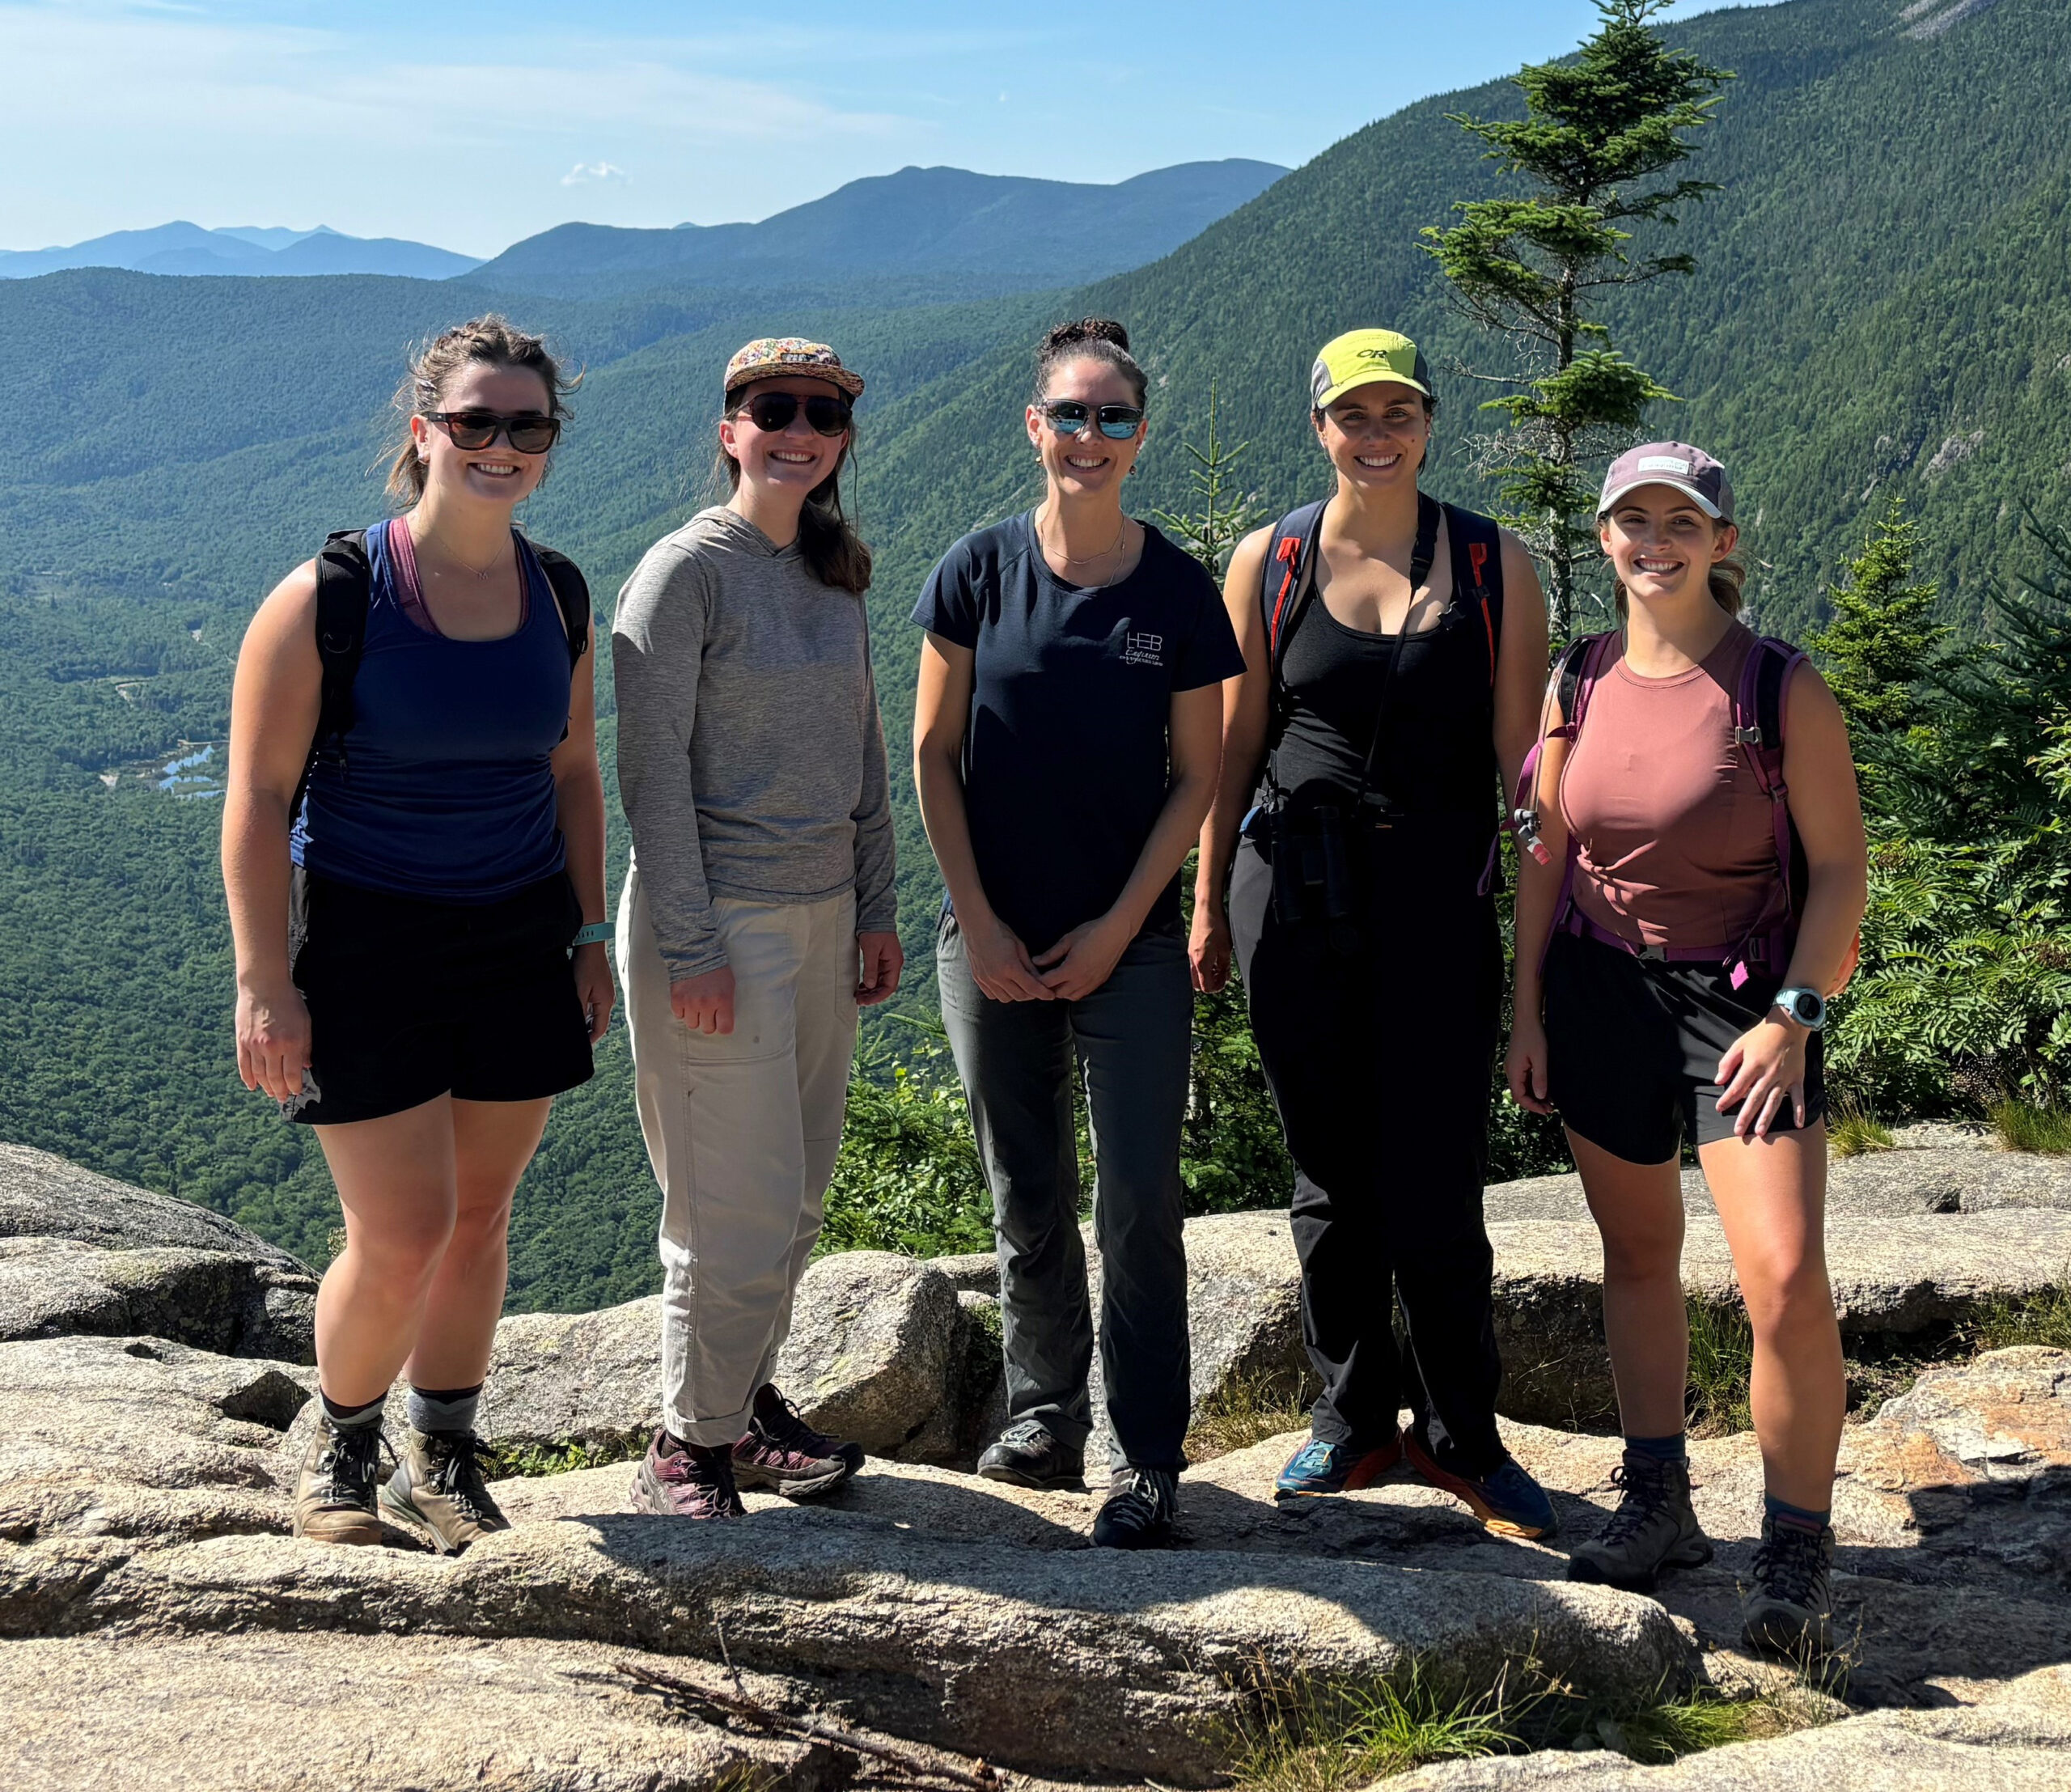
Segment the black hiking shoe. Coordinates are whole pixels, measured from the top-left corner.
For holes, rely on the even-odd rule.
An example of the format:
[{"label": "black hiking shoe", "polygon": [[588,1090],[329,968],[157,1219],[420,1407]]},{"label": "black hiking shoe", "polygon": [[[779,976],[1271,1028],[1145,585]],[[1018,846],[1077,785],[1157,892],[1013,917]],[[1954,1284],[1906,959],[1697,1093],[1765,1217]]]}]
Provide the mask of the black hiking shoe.
[{"label": "black hiking shoe", "polygon": [[1177,1506],[1177,1476],[1169,1471],[1130,1467],[1114,1472],[1107,1498],[1096,1517],[1091,1536],[1094,1546],[1129,1549],[1171,1548]]},{"label": "black hiking shoe", "polygon": [[765,1384],[756,1392],[749,1431],[732,1448],[732,1471],[737,1486],[773,1491],[789,1499],[808,1498],[830,1490],[858,1471],[866,1458],[861,1445],[840,1441],[819,1432],[803,1420],[796,1408],[772,1384]]},{"label": "black hiking shoe", "polygon": [[428,1534],[441,1554],[457,1555],[481,1536],[511,1527],[489,1492],[481,1468],[487,1451],[473,1431],[425,1433],[412,1429],[406,1435],[394,1475],[379,1488],[379,1507],[392,1519]]},{"label": "black hiking shoe", "polygon": [[379,1544],[383,1540],[383,1527],[376,1502],[379,1455],[383,1442],[378,1423],[338,1428],[326,1414],[320,1414],[299,1470],[294,1506],[292,1533],[316,1540],[349,1544]]},{"label": "black hiking shoe", "polygon": [[1749,1648],[1800,1660],[1828,1653],[1832,1648],[1831,1579],[1835,1535],[1830,1526],[1819,1529],[1765,1517],[1753,1565],[1757,1587],[1745,1599],[1745,1640]]},{"label": "black hiking shoe", "polygon": [[1037,1420],[1026,1419],[1011,1425],[980,1457],[976,1472],[980,1476],[1031,1489],[1084,1490],[1084,1451],[1061,1442]]},{"label": "black hiking shoe", "polygon": [[1620,1502],[1596,1538],[1578,1545],[1571,1554],[1567,1578],[1573,1582],[1607,1585],[1629,1591],[1652,1594],[1662,1570],[1701,1565],[1712,1559],[1713,1551],[1693,1511],[1688,1462],[1661,1460],[1628,1449],[1611,1480],[1622,1490]]},{"label": "black hiking shoe", "polygon": [[632,1502],[635,1511],[705,1521],[733,1521],[747,1516],[733,1477],[733,1451],[730,1446],[698,1446],[676,1440],[664,1430],[659,1430],[633,1481]]}]

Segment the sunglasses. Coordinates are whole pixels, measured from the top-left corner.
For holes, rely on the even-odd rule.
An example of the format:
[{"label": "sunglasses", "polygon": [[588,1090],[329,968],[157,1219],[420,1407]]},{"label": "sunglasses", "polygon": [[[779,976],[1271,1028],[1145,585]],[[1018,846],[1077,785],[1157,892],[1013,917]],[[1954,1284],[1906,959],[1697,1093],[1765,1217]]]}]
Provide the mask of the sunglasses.
[{"label": "sunglasses", "polygon": [[502,434],[515,452],[541,455],[553,447],[561,429],[561,419],[535,413],[507,415],[486,411],[422,413],[427,421],[443,425],[455,447],[470,452],[488,448]]},{"label": "sunglasses", "polygon": [[1110,439],[1124,440],[1133,435],[1146,415],[1143,409],[1118,404],[1104,404],[1095,407],[1078,400],[1045,401],[1039,407],[1057,432],[1066,436],[1076,435],[1086,429],[1089,422],[1096,422],[1100,434]]},{"label": "sunglasses", "polygon": [[777,434],[788,428],[803,406],[807,425],[818,434],[831,438],[849,430],[853,418],[852,407],[844,398],[817,395],[803,397],[793,392],[776,392],[756,394],[743,406],[759,430]]}]

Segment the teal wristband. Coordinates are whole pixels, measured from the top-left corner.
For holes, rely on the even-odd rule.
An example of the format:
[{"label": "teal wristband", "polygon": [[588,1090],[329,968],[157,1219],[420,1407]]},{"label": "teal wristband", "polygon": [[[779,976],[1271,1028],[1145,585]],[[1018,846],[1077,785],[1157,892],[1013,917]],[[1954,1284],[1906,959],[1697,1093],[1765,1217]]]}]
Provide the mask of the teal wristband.
[{"label": "teal wristband", "polygon": [[608,942],[613,938],[614,928],[610,921],[599,921],[584,925],[574,935],[573,945],[576,947]]}]

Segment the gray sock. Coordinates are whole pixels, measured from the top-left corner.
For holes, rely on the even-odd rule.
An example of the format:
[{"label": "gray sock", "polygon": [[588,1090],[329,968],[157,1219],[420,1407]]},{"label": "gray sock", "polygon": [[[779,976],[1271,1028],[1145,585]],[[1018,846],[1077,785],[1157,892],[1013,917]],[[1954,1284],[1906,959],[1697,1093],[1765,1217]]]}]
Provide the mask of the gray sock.
[{"label": "gray sock", "polygon": [[413,1385],[407,1399],[409,1423],[419,1432],[472,1432],[483,1384],[469,1388],[447,1390],[421,1390]]},{"label": "gray sock", "polygon": [[320,1391],[320,1400],[325,1415],[335,1431],[375,1426],[381,1420],[385,1404],[385,1395],[358,1406],[341,1406]]}]

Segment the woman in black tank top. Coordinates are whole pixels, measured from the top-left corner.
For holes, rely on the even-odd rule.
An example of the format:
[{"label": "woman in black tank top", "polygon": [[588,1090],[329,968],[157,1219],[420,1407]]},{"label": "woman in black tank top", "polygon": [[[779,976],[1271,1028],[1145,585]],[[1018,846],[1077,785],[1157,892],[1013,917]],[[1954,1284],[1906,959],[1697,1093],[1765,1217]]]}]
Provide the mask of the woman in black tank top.
[{"label": "woman in black tank top", "polygon": [[[1499,1376],[1481,1192],[1503,969],[1491,884],[1502,774],[1514,775],[1533,741],[1548,654],[1544,605],[1527,553],[1488,519],[1439,505],[1417,490],[1434,408],[1428,368],[1414,345],[1393,332],[1361,329],[1327,344],[1312,370],[1311,422],[1337,476],[1335,495],[1247,538],[1234,557],[1224,593],[1247,667],[1226,689],[1224,756],[1218,799],[1201,837],[1191,955],[1198,986],[1220,989],[1238,955],[1257,1044],[1297,1168],[1291,1224],[1302,1266],[1304,1341],[1321,1386],[1310,1439],[1281,1472],[1281,1498],[1332,1493],[1368,1484],[1404,1453],[1423,1477],[1462,1498],[1492,1530],[1536,1537],[1555,1527],[1547,1496],[1503,1447],[1493,1417]],[[1392,1320],[1400,1298],[1409,1348],[1398,1347]],[[1396,1417],[1406,1402],[1415,1420],[1406,1439]]]}]

